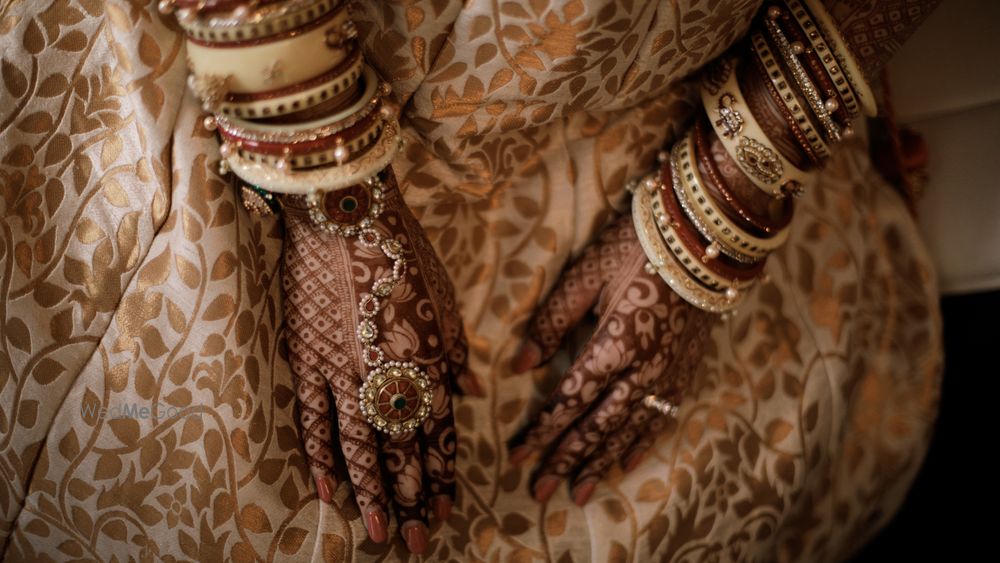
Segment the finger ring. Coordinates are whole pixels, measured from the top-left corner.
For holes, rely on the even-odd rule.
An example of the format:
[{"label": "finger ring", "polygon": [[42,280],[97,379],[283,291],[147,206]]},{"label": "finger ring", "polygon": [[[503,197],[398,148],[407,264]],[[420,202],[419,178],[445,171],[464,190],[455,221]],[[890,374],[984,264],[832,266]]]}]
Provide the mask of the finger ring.
[{"label": "finger ring", "polygon": [[662,414],[667,416],[676,417],[679,406],[666,400],[660,398],[653,394],[649,394],[643,400],[643,405],[656,410]]},{"label": "finger ring", "polygon": [[391,435],[414,429],[429,416],[432,399],[432,386],[427,375],[412,362],[389,361],[369,373],[359,392],[361,410],[373,427]]}]

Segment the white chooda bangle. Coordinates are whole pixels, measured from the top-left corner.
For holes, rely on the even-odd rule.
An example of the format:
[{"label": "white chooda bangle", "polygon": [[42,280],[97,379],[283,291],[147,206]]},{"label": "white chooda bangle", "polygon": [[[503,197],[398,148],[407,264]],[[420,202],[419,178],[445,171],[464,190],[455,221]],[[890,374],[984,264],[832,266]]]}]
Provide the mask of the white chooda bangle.
[{"label": "white chooda bangle", "polygon": [[782,197],[789,193],[793,193],[813,183],[815,175],[800,169],[782,155],[780,151],[773,145],[751,111],[744,97],[737,78],[738,61],[734,56],[717,62],[718,75],[706,76],[701,89],[702,102],[717,135],[725,149],[746,175],[753,185],[772,197]]}]

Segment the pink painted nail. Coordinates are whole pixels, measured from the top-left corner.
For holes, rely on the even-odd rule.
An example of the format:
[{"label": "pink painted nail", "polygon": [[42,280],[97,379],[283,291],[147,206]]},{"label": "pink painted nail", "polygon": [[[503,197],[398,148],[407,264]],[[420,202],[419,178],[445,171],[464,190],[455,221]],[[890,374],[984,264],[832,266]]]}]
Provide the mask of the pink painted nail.
[{"label": "pink painted nail", "polygon": [[510,453],[509,460],[512,465],[519,465],[532,455],[535,449],[527,445],[522,445],[513,449]]},{"label": "pink painted nail", "polygon": [[592,495],[596,487],[596,482],[586,482],[576,487],[573,495],[574,497],[574,503],[579,506],[584,506]]},{"label": "pink painted nail", "polygon": [[370,538],[376,543],[382,543],[386,541],[387,537],[387,519],[385,513],[379,508],[375,506],[371,506],[366,510],[365,517],[365,522]]},{"label": "pink painted nail", "polygon": [[324,476],[325,477],[316,477],[315,479],[318,495],[321,501],[330,504],[332,501],[333,489],[331,486],[329,478]]},{"label": "pink painted nail", "polygon": [[541,359],[541,350],[532,340],[526,340],[521,346],[514,358],[511,365],[511,369],[514,374],[522,374],[537,366]]},{"label": "pink painted nail", "polygon": [[452,500],[447,496],[441,495],[432,499],[434,512],[437,519],[443,521],[448,519],[452,508]]},{"label": "pink painted nail", "polygon": [[404,539],[409,550],[415,554],[421,554],[427,549],[427,532],[423,523],[411,521],[404,525],[403,530]]},{"label": "pink painted nail", "polygon": [[539,480],[534,490],[534,497],[536,501],[541,502],[547,501],[553,495],[561,480],[552,476],[546,476]]}]

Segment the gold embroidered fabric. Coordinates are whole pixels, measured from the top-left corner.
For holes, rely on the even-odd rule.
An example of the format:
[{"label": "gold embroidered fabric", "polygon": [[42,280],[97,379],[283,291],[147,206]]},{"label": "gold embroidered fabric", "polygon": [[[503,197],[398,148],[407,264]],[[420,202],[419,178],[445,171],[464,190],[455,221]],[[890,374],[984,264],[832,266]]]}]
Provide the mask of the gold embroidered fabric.
[{"label": "gold embroidered fabric", "polygon": [[[544,507],[530,499],[527,472],[507,465],[504,442],[526,422],[554,379],[543,372],[512,377],[508,366],[528,317],[566,263],[627,202],[623,181],[649,166],[658,147],[681,132],[696,105],[684,79],[743,34],[758,2],[737,0],[409,0],[357,2],[355,12],[371,61],[402,97],[408,142],[395,167],[402,187],[455,282],[471,345],[471,365],[489,390],[485,399],[457,397],[459,499],[447,524],[432,528],[429,560],[550,561],[837,560],[846,557],[894,514],[923,459],[937,409],[942,339],[932,264],[902,201],[875,173],[859,140],[844,147],[798,208],[789,244],[767,265],[774,283],[759,286],[735,320],[718,326],[705,363],[678,416],[649,459],[627,477],[615,470],[583,510],[572,504],[564,487]],[[119,0],[0,0],[0,528],[5,560],[292,561],[399,560],[409,556],[399,539],[386,548],[369,542],[346,483],[337,490],[335,508],[319,503],[300,450],[290,372],[281,337],[280,220],[247,216],[229,183],[214,172],[219,150],[185,84],[183,36],[147,2]]]}]

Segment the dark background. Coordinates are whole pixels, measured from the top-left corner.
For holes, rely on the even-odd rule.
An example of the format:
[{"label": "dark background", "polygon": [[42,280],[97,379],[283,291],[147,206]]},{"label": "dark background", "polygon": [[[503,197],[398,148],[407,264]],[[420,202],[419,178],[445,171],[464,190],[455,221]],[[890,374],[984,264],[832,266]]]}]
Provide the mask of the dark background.
[{"label": "dark background", "polygon": [[997,380],[1000,375],[1000,291],[943,298],[941,302],[944,325],[944,343],[945,363],[938,420],[926,459],[906,500],[895,517],[854,559],[854,563],[903,561],[910,558],[916,561],[997,561],[995,540],[1000,539],[1000,531],[994,526],[997,489],[992,477],[998,472],[991,462],[996,451],[995,421],[988,415],[997,407]]}]

